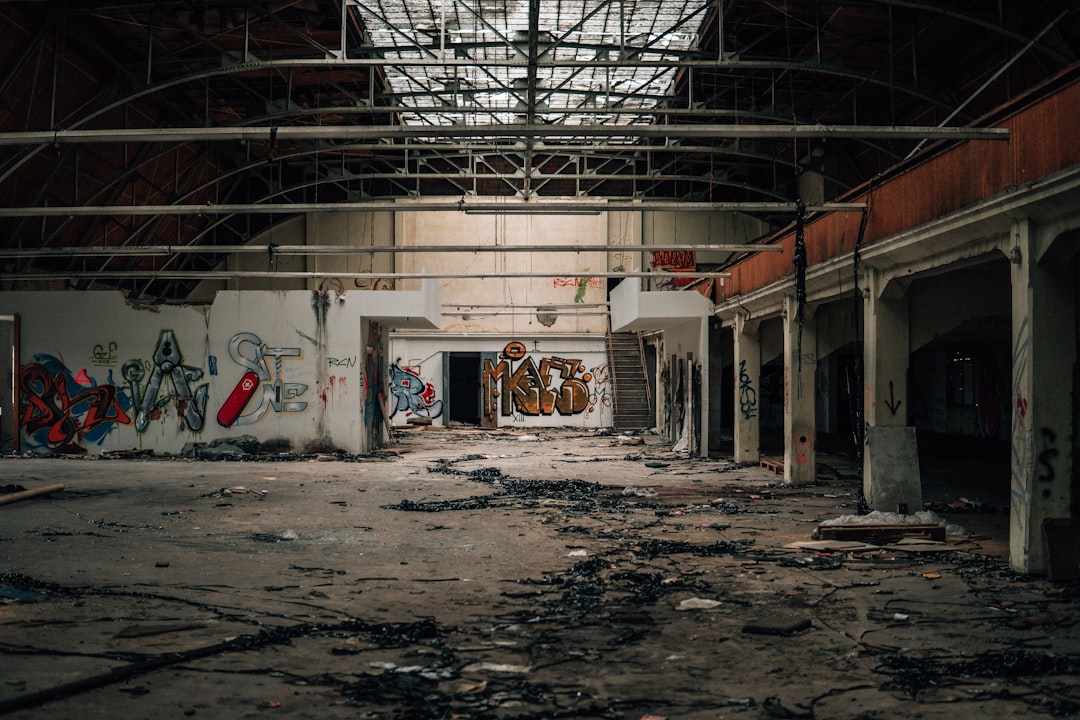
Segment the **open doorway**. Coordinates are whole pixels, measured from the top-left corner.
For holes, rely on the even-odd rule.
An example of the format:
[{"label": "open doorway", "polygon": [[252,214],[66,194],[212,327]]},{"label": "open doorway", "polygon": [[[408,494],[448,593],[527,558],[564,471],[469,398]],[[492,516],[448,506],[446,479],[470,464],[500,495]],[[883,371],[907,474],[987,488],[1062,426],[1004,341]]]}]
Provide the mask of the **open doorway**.
[{"label": "open doorway", "polygon": [[0,316],[0,382],[2,386],[0,390],[0,453],[7,454],[20,451],[16,411],[17,407],[17,391],[16,386],[18,362],[18,340],[19,336],[17,315]]},{"label": "open doorway", "polygon": [[444,366],[446,373],[444,384],[445,390],[444,395],[447,402],[446,417],[447,423],[458,423],[472,425],[480,425],[481,354],[477,352],[452,352],[447,354]]}]

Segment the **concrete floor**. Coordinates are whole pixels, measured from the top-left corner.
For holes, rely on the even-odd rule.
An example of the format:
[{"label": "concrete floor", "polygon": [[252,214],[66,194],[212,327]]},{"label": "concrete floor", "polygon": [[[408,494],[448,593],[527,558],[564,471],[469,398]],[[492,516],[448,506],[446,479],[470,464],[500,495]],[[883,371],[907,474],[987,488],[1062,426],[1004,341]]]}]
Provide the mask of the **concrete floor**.
[{"label": "concrete floor", "polygon": [[0,461],[0,485],[66,483],[62,492],[0,507],[0,714],[16,718],[511,718],[1003,718],[1080,714],[1080,636],[1077,588],[1014,575],[1005,565],[1007,515],[985,513],[948,516],[969,532],[940,547],[890,547],[822,553],[785,545],[810,539],[820,521],[856,512],[859,482],[850,461],[824,456],[818,484],[792,488],[759,467],[739,467],[724,459],[686,459],[652,436],[641,446],[581,431],[541,431],[537,440],[519,433],[421,428],[396,433],[399,455],[343,461],[207,462],[166,459],[7,459]]}]

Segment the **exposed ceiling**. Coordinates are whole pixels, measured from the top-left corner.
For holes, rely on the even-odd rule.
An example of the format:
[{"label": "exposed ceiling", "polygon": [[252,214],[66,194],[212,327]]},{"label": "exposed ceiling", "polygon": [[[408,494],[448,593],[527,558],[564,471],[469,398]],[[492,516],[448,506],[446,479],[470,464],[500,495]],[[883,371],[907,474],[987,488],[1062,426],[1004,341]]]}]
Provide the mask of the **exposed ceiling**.
[{"label": "exposed ceiling", "polygon": [[[1057,73],[1076,66],[1080,52],[1080,15],[1073,0],[923,2],[895,0],[765,2],[761,0],[314,0],[245,2],[0,2],[5,41],[0,47],[0,234],[3,287],[24,287],[31,273],[118,271],[142,274],[112,282],[135,296],[183,299],[198,280],[157,277],[159,270],[205,272],[222,262],[220,247],[240,244],[289,214],[328,203],[363,203],[378,209],[399,198],[548,198],[665,203],[791,203],[800,197],[800,174],[819,173],[817,201],[832,201],[907,158],[965,134],[955,130],[993,127],[991,113]],[[110,249],[165,245],[200,251],[158,255],[123,253]],[[762,217],[781,224],[791,216],[761,212]],[[101,248],[97,255],[72,255],[82,248]]]}]

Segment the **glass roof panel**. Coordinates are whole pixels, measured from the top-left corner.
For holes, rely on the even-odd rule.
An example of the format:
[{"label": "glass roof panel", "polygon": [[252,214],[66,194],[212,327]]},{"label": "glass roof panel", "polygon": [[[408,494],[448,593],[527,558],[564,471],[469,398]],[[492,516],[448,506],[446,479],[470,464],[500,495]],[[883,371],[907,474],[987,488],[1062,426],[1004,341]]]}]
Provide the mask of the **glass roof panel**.
[{"label": "glass roof panel", "polygon": [[[402,123],[413,125],[477,125],[526,123],[529,116],[529,4],[527,0],[351,0],[350,5],[359,15],[373,51],[385,60],[386,86],[390,103],[401,108]],[[575,127],[593,124],[620,125],[652,123],[650,110],[669,96],[678,60],[697,47],[698,33],[709,0],[560,0],[541,3],[537,30],[534,123]]]}]

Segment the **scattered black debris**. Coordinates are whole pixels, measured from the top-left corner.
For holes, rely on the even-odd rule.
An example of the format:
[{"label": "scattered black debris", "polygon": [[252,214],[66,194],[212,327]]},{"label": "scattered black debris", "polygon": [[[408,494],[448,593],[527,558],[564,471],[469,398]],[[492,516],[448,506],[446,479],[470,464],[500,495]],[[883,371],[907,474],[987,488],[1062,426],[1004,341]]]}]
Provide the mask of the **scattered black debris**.
[{"label": "scattered black debris", "polygon": [[137,624],[124,627],[113,636],[114,638],[125,639],[139,638],[206,628],[207,624],[199,622],[185,622],[187,623],[153,624]]},{"label": "scattered black debris", "polygon": [[[472,454],[455,459],[449,459],[443,458],[435,461],[435,466],[428,469],[428,473],[436,473],[452,475],[468,475],[476,471],[469,471],[459,470],[453,466],[459,463],[485,459],[485,456]],[[501,475],[497,469],[490,469],[492,470]]]},{"label": "scattered black debris", "polygon": [[792,710],[785,706],[777,696],[771,696],[762,701],[762,709],[767,717],[776,718],[790,718],[811,719],[815,717],[813,711],[802,711]]},{"label": "scattered black debris", "polygon": [[155,451],[151,448],[131,448],[133,449],[121,450],[105,451],[100,454],[101,458],[110,460],[129,459],[143,459],[155,457]]},{"label": "scattered black debris", "polygon": [[499,492],[490,496],[474,496],[462,499],[434,501],[413,501],[406,499],[395,505],[381,506],[385,509],[415,512],[435,512],[502,507],[518,502],[545,499],[555,499],[573,502],[592,501],[600,489],[600,484],[578,480],[532,480],[508,477],[497,468],[488,467],[467,471],[454,467],[457,463],[484,458],[478,455],[467,455],[455,460],[439,459],[428,472],[467,477],[473,481],[495,487]]},{"label": "scattered black debris", "polygon": [[262,543],[275,543],[294,539],[285,536],[266,533],[253,533],[250,537],[251,541]]},{"label": "scattered black debris", "polygon": [[736,556],[753,544],[752,540],[729,542],[718,541],[710,544],[699,545],[682,541],[655,540],[651,539],[634,546],[631,551],[639,558],[647,559],[678,554],[690,554],[701,557],[713,557],[727,555]]},{"label": "scattered black debris", "polygon": [[610,581],[622,588],[628,588],[630,592],[630,597],[626,602],[636,605],[649,605],[654,604],[667,593],[672,590],[671,583],[665,583],[663,575],[659,573],[645,573],[633,571],[622,571],[611,574]]},{"label": "scattered black debris", "polygon": [[475,496],[458,500],[418,502],[404,499],[395,505],[380,506],[386,509],[413,512],[436,512],[479,509],[492,507],[492,497]]},{"label": "scattered black debris", "polygon": [[319,574],[324,576],[345,575],[347,571],[330,568],[314,567],[307,567],[290,564],[288,568],[299,572]]},{"label": "scattered black debris", "polygon": [[775,617],[760,620],[756,620],[746,624],[742,627],[742,632],[749,634],[786,636],[795,634],[811,627],[811,621],[805,618]]},{"label": "scattered black debris", "polygon": [[[343,689],[343,693],[354,705],[368,709],[373,707],[386,707],[388,714],[377,715],[395,720],[438,720],[455,717],[492,718],[505,716],[496,712],[503,707],[512,709],[512,717],[522,720],[564,717],[581,717],[579,708],[571,715],[560,713],[553,715],[539,708],[551,704],[553,692],[549,687],[520,680],[502,681],[496,678],[490,678],[483,682],[465,682],[440,684],[437,678],[427,677],[428,673],[408,673],[388,671],[377,675],[364,675]],[[609,715],[598,715],[594,717],[622,717]]]},{"label": "scattered black debris", "polygon": [[558,499],[572,501],[588,500],[594,497],[600,488],[599,484],[580,480],[560,480],[562,481],[514,479],[505,477],[498,482],[507,493],[526,498]]},{"label": "scattered black debris", "polygon": [[388,622],[363,627],[363,633],[368,641],[385,648],[394,647],[403,647],[419,643],[422,640],[436,640],[444,636],[444,631],[433,619],[426,619],[409,623]]},{"label": "scattered black debris", "polygon": [[794,567],[811,568],[815,570],[837,570],[843,568],[845,563],[848,559],[847,553],[840,552],[836,552],[826,555],[818,555],[794,558],[783,558],[778,561],[779,567]]},{"label": "scattered black debris", "polygon": [[[969,684],[965,681],[975,678],[990,680],[1012,680],[1035,677],[1045,686],[1051,676],[1061,676],[1069,680],[1070,687],[1080,668],[1080,657],[1022,650],[1008,650],[999,654],[985,655],[969,660],[921,658],[898,654],[884,657],[877,671],[892,676],[891,685],[916,698],[924,689]],[[1080,701],[1058,696],[1059,705],[1054,712],[1055,717],[1071,716],[1080,710]]]}]

